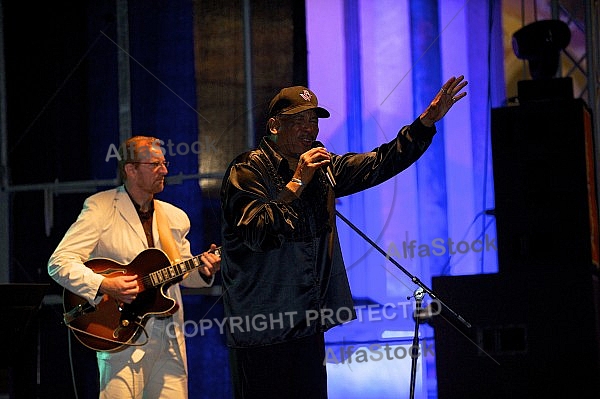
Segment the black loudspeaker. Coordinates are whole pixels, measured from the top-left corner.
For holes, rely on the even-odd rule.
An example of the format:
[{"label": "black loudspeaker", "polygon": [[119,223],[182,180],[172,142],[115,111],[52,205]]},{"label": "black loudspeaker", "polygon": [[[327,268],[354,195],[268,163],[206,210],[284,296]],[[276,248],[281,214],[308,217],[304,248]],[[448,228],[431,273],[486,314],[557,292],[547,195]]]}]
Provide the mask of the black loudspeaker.
[{"label": "black loudspeaker", "polygon": [[44,295],[48,290],[50,284],[0,284],[0,354],[0,370],[5,371],[0,380],[0,398],[4,392],[12,399],[29,398],[37,398],[38,390],[36,378],[40,370],[38,346],[38,342],[42,333],[39,318],[39,313]]},{"label": "black loudspeaker", "polygon": [[598,220],[591,115],[583,101],[566,99],[531,102],[517,106],[492,109],[492,149],[494,176],[495,202],[499,270],[512,272],[524,268],[545,272],[549,269],[599,268],[598,241]]},{"label": "black loudspeaker", "polygon": [[472,324],[472,328],[466,328],[445,311],[433,319],[438,393],[438,399],[502,398],[519,399],[542,398],[597,398],[600,391],[600,354],[598,334],[597,277],[581,272],[566,273],[558,272],[537,273],[520,273],[441,277],[433,277],[432,290],[451,308]]}]

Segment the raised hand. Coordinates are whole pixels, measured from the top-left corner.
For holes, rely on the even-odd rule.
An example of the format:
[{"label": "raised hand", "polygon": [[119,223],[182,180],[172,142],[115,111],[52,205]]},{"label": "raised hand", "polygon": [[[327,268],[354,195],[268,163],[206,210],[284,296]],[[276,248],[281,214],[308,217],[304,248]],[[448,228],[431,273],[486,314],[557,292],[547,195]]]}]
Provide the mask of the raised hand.
[{"label": "raised hand", "polygon": [[467,92],[461,90],[469,83],[464,80],[464,76],[462,75],[458,77],[452,77],[443,85],[441,90],[436,95],[425,111],[420,115],[420,119],[425,126],[431,127],[445,115],[451,108],[454,104],[467,95]]}]

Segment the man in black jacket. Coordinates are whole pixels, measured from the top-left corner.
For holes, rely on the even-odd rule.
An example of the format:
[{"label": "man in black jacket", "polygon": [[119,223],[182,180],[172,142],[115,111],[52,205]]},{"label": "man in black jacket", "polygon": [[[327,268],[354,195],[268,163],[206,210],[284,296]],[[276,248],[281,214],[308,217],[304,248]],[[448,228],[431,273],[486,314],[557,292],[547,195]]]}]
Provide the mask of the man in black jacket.
[{"label": "man in black jacket", "polygon": [[318,106],[317,96],[308,88],[297,86],[282,89],[272,100],[269,108],[268,133],[257,149],[240,155],[230,165],[225,175],[221,190],[222,212],[222,267],[224,290],[224,302],[227,319],[227,343],[229,347],[232,379],[236,398],[327,398],[324,332],[334,326],[356,318],[335,223],[335,199],[373,187],[395,176],[418,160],[429,146],[436,132],[435,125],[466,92],[461,91],[467,84],[462,75],[448,80],[424,112],[410,126],[404,126],[393,140],[367,153],[338,155],[330,153],[316,141],[319,130],[319,119],[331,116],[327,110]]}]

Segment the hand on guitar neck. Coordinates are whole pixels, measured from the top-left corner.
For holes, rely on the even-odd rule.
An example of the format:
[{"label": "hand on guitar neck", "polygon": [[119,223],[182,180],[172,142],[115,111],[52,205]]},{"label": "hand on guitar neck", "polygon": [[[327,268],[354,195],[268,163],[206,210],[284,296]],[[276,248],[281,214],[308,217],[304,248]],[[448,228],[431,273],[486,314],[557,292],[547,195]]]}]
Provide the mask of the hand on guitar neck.
[{"label": "hand on guitar neck", "polygon": [[211,244],[210,249],[202,254],[199,259],[203,262],[204,266],[199,268],[200,273],[210,277],[216,274],[220,269],[220,247],[218,247],[214,244]]}]

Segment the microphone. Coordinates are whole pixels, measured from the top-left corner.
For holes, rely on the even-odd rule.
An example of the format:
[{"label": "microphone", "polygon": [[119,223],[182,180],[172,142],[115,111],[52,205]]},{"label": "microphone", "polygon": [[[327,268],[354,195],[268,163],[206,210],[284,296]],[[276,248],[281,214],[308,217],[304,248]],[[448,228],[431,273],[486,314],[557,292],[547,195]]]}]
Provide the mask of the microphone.
[{"label": "microphone", "polygon": [[[328,164],[325,170],[321,169],[325,175],[327,179],[328,182],[332,188],[335,188],[336,184],[333,174],[331,170],[330,164]],[[314,141],[312,145],[312,148],[323,147],[325,146],[319,141]]]}]

